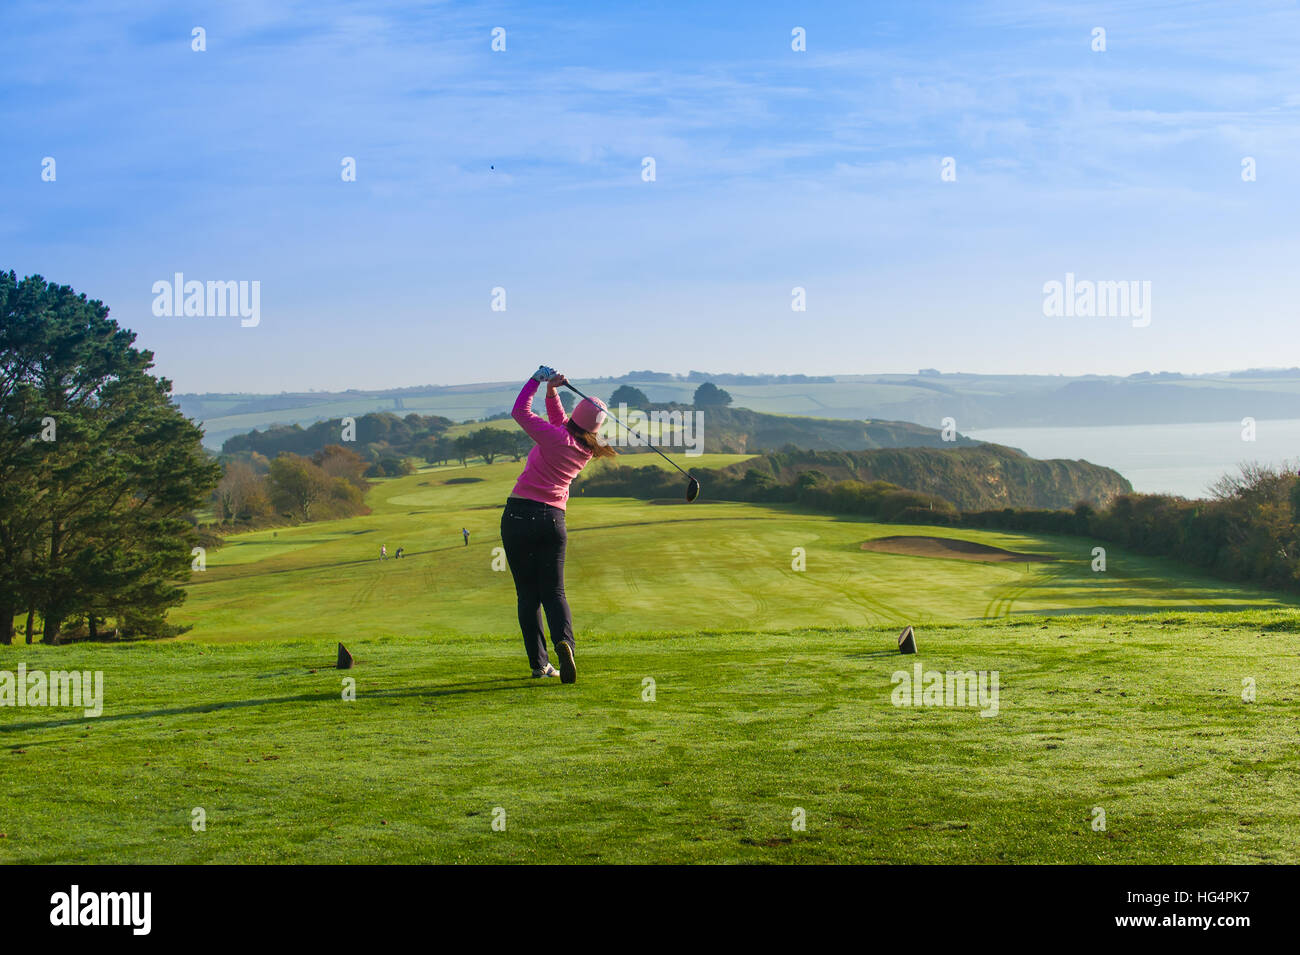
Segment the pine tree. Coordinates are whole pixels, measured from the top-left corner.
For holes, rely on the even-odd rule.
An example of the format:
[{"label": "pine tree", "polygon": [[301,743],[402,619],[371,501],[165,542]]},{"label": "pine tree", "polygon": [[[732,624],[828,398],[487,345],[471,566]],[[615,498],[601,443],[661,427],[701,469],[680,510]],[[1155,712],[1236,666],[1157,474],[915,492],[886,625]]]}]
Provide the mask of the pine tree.
[{"label": "pine tree", "polygon": [[0,561],[15,585],[0,593],[0,602],[17,594],[39,609],[47,643],[58,643],[63,623],[71,616],[104,617],[110,613],[145,630],[157,630],[167,609],[183,600],[195,535],[191,515],[215,486],[221,470],[200,448],[201,431],[170,402],[171,383],[150,374],[153,354],[133,347],[135,335],[110,319],[104,305],[36,276],[18,282],[13,272],[0,276],[0,311],[5,325],[0,349],[0,447],[22,445],[21,453],[6,461],[5,486],[19,486],[17,508],[0,507]]}]

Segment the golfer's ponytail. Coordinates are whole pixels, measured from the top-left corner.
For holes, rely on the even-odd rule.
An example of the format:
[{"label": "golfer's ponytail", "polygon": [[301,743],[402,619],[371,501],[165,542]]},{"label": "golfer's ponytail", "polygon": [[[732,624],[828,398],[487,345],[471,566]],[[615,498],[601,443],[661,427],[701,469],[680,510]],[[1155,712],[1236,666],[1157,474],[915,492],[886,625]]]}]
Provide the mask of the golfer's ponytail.
[{"label": "golfer's ponytail", "polygon": [[565,422],[565,427],[572,436],[592,453],[593,457],[615,457],[618,453],[613,446],[605,442],[596,434],[580,427],[571,420]]}]

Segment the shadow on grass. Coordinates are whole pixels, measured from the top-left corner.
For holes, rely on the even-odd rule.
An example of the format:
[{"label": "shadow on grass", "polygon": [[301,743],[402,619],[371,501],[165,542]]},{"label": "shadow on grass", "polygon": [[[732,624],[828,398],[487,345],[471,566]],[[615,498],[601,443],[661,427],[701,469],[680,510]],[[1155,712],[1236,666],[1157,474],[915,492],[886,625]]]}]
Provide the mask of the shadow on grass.
[{"label": "shadow on grass", "polygon": [[[341,699],[337,690],[325,693],[308,693],[289,696],[207,703],[127,713],[49,721],[38,721],[0,725],[0,734],[40,729],[53,729],[79,725],[100,724],[177,715],[196,715],[231,709],[292,703],[336,702]],[[470,682],[437,685],[425,688],[413,688],[369,691],[361,695],[364,699],[454,696],[475,693],[495,692],[542,685],[547,681],[524,677],[512,677]],[[30,744],[22,743],[8,746],[12,749]]]}]

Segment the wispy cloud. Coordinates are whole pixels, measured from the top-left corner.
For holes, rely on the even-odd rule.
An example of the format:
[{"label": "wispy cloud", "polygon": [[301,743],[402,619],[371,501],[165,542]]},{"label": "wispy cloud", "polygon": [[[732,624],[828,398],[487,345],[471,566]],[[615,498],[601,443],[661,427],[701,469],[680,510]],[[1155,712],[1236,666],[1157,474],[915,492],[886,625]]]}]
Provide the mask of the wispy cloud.
[{"label": "wispy cloud", "polygon": [[[1070,347],[1068,360],[1106,370],[1171,365],[1173,347],[1189,369],[1224,365],[1222,348],[1198,344],[1217,316],[1195,306],[1207,259],[1239,263],[1246,247],[1284,255],[1297,196],[1293,157],[1300,149],[1300,66],[1293,55],[1300,17],[1294,3],[904,3],[810,7],[785,15],[742,5],[640,9],[573,4],[238,1],[187,9],[159,1],[105,2],[90,5],[10,3],[0,9],[1,248],[9,265],[83,286],[138,329],[182,387],[338,386],[502,376],[501,361],[532,361],[527,329],[616,310],[634,327],[712,322],[724,333],[765,315],[731,352],[735,368],[834,372],[848,357],[822,343],[882,309],[911,310],[908,333],[951,349],[954,361],[1004,363],[1007,354],[984,341],[979,326],[1033,310],[1033,289],[1074,262],[1112,262],[1178,282],[1185,342],[1151,336],[1119,354],[1110,342]],[[148,314],[148,277],[190,267],[259,272],[268,300],[258,351],[211,328],[160,323]],[[873,341],[872,368],[943,363],[891,329]],[[714,366],[666,341],[629,330],[641,366]],[[1061,351],[1043,324],[1025,325],[1024,370],[1060,371]],[[807,343],[788,341],[788,284],[816,280],[810,299],[836,307],[803,315]],[[623,370],[618,337],[573,353],[596,374]],[[366,341],[308,363],[288,359],[304,340]],[[513,291],[509,316],[485,314],[488,289],[501,283]],[[39,181],[38,162],[49,154],[60,162],[57,188]],[[1269,278],[1272,301],[1294,301],[1294,278]],[[1261,180],[1246,187],[1237,173],[1243,155],[1258,159]],[[797,22],[810,30],[807,54],[789,50],[789,31]],[[357,159],[358,182],[339,182],[341,157]],[[507,28],[508,52],[490,51],[491,28]],[[208,52],[190,51],[192,27],[207,28]],[[1088,49],[1093,26],[1107,29],[1107,52]],[[939,162],[954,157],[958,182],[940,182]],[[961,281],[989,276],[979,296],[963,295]],[[657,160],[657,182],[640,180],[642,157]]]}]

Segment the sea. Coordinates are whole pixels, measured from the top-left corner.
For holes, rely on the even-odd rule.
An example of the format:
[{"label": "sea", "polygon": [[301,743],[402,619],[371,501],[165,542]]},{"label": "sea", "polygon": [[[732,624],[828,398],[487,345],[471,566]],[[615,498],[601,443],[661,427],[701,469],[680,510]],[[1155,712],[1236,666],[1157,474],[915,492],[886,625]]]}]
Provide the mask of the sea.
[{"label": "sea", "polygon": [[1178,424],[1069,427],[995,428],[962,433],[973,438],[1015,447],[1036,458],[1057,458],[1086,461],[1113,468],[1129,480],[1137,492],[1175,494],[1190,498],[1211,497],[1209,487],[1225,474],[1239,474],[1242,463],[1257,463],[1300,470],[1300,419],[1255,421],[1253,436],[1240,421]]}]

